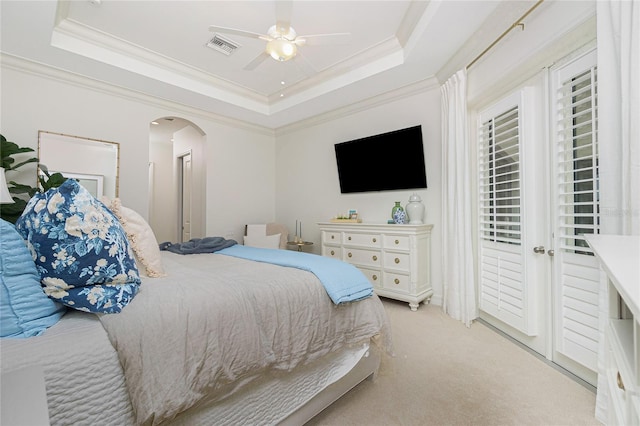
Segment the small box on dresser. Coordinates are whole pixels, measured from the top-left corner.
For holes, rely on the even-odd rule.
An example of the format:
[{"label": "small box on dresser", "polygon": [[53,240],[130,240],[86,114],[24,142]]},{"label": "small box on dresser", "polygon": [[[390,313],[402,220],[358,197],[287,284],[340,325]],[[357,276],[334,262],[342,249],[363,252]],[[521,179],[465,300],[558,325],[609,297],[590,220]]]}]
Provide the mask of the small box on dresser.
[{"label": "small box on dresser", "polygon": [[421,302],[428,303],[433,293],[430,276],[430,242],[432,225],[409,225],[358,223],[332,223],[318,223],[321,233],[321,252],[323,256],[331,257],[345,261],[359,268],[370,281],[377,295],[407,302],[414,312]]}]

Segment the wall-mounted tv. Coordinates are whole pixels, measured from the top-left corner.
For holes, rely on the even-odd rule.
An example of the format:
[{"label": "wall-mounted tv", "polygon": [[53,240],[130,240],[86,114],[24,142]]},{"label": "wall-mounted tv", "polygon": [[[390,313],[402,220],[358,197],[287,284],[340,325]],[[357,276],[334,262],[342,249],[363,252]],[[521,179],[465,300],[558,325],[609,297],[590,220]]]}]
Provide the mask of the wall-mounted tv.
[{"label": "wall-mounted tv", "polygon": [[352,193],[427,188],[424,151],[421,125],[416,126],[354,140],[334,144],[341,193]]}]

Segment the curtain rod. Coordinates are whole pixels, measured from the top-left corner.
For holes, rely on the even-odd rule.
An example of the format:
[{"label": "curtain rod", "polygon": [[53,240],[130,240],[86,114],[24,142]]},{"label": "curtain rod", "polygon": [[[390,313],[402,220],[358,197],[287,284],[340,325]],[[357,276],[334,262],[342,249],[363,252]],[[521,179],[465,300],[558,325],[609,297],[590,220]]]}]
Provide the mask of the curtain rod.
[{"label": "curtain rod", "polygon": [[524,14],[517,20],[492,43],[473,60],[466,67],[467,70],[473,65],[491,49],[511,31],[517,27],[521,27],[524,31],[524,24],[522,21],[535,9],[545,0],[540,0],[535,4]]}]

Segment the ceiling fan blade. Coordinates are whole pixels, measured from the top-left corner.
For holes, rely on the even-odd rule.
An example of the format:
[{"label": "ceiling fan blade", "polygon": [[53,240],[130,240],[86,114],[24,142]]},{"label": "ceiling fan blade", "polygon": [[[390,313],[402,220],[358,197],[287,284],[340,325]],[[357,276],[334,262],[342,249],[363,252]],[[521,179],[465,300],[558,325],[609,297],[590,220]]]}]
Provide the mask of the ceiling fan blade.
[{"label": "ceiling fan blade", "polygon": [[293,59],[296,64],[305,75],[310,76],[316,74],[317,72],[313,66],[305,56],[299,51],[298,51],[296,55]]},{"label": "ceiling fan blade", "polygon": [[261,34],[243,30],[231,28],[216,26],[212,25],[208,27],[211,32],[218,32],[227,34],[231,34],[239,36],[254,38],[262,39],[263,40],[270,41],[271,39],[269,36]]},{"label": "ceiling fan blade", "polygon": [[276,19],[276,29],[283,35],[288,33],[290,28],[290,24],[293,4],[293,0],[288,0],[284,1],[278,0],[275,7]]},{"label": "ceiling fan blade", "polygon": [[268,58],[269,56],[270,55],[265,52],[263,52],[255,58],[242,68],[245,70],[249,71],[253,70]]},{"label": "ceiling fan blade", "polygon": [[305,45],[311,46],[328,45],[340,45],[349,44],[351,37],[351,33],[332,33],[330,34],[305,35],[297,36],[295,43],[300,46]]}]

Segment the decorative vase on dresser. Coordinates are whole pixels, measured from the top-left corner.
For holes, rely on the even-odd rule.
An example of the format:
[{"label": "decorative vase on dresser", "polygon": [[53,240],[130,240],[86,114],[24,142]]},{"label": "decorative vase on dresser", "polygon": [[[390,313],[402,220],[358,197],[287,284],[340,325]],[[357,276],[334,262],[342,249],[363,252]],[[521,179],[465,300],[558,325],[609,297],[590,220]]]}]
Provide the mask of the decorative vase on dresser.
[{"label": "decorative vase on dresser", "polygon": [[430,275],[430,242],[432,225],[413,225],[354,223],[318,223],[321,233],[321,255],[347,261],[362,271],[372,284],[377,295],[407,302],[412,311],[416,311],[421,302],[429,303],[433,293]]},{"label": "decorative vase on dresser", "polygon": [[404,210],[399,201],[396,201],[394,206],[392,209],[391,216],[393,220],[393,222],[397,224],[401,224],[405,222],[406,214]]},{"label": "decorative vase on dresser", "polygon": [[406,205],[405,210],[408,216],[409,224],[422,224],[424,219],[425,207],[421,199],[417,193],[413,193],[413,194],[409,199],[409,203]]}]

